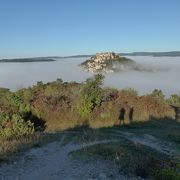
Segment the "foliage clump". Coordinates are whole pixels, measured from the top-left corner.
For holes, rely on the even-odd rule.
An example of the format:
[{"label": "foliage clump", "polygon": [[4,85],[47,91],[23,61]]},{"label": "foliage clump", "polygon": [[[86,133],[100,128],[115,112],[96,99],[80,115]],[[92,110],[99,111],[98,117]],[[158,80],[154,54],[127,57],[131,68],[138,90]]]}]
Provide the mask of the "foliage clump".
[{"label": "foliage clump", "polygon": [[10,116],[3,114],[1,111],[0,116],[0,136],[4,138],[18,137],[26,135],[29,135],[34,133],[34,125],[30,121],[26,121],[20,116],[16,114],[13,114],[11,118]]},{"label": "foliage clump", "polygon": [[168,100],[169,104],[180,104],[180,93],[179,95],[177,94],[172,94]]},{"label": "foliage clump", "polygon": [[163,168],[163,169],[156,171],[155,175],[155,179],[158,180],[179,180],[180,178],[180,173],[177,172],[171,169],[169,169]]},{"label": "foliage clump", "polygon": [[174,104],[175,105],[179,105],[180,103],[180,94],[173,94],[168,98],[166,98],[163,92],[161,91],[163,90],[155,89],[150,95],[155,98],[161,103],[172,105]]},{"label": "foliage clump", "polygon": [[156,89],[152,91],[154,92],[151,93],[151,96],[157,99],[162,103],[166,103],[166,101],[164,93],[163,94],[162,90]]},{"label": "foliage clump", "polygon": [[98,74],[91,78],[87,79],[85,83],[82,88],[80,96],[80,99],[79,112],[81,116],[89,116],[92,111],[96,106],[100,106],[102,99],[102,89],[101,87],[103,83],[104,76],[100,74]]}]

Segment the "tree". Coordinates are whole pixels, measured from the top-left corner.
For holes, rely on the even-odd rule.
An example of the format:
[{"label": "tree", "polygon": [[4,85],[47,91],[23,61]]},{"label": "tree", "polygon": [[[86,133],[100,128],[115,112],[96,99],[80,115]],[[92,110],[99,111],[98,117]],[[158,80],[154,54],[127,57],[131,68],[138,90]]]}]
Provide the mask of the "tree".
[{"label": "tree", "polygon": [[160,90],[158,89],[157,89],[153,90],[153,92],[151,94],[151,96],[157,99],[161,102],[164,103],[166,103],[166,101],[164,93]]},{"label": "tree", "polygon": [[102,99],[102,89],[101,87],[103,83],[104,76],[100,74],[98,74],[91,78],[87,79],[84,84],[80,94],[80,98],[79,113],[83,116],[89,116],[92,111],[96,106],[100,106]]},{"label": "tree", "polygon": [[177,94],[172,94],[168,100],[169,104],[180,104],[180,93],[179,95]]}]

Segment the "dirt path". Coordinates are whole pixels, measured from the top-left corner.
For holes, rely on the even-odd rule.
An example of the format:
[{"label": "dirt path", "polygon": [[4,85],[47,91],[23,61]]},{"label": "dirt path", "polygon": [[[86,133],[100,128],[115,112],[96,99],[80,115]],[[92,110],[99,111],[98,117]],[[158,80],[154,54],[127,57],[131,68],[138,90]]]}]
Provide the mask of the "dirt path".
[{"label": "dirt path", "polygon": [[[76,145],[71,143],[64,146],[61,145],[61,142],[54,142],[40,148],[32,149],[21,156],[12,164],[3,165],[0,169],[0,179],[3,180],[48,180],[79,179],[83,180],[88,179],[121,179],[123,180],[128,179],[123,176],[118,175],[114,176],[115,172],[111,172],[110,169],[113,167],[109,167],[108,163],[103,162],[98,160],[96,161],[88,161],[84,160],[80,161],[74,160],[68,156],[69,153],[83,148],[92,146],[98,144],[102,144],[112,142],[117,142],[117,140],[105,140],[103,141],[98,141],[87,144]],[[106,173],[110,173],[109,175]]]},{"label": "dirt path", "polygon": [[158,139],[157,138],[153,136],[148,134],[144,134],[142,137],[138,136],[137,135],[133,133],[125,132],[114,130],[112,131],[111,132],[115,135],[113,136],[119,137],[117,136],[122,137],[137,144],[139,144],[138,143],[149,147],[164,154],[171,156],[180,156],[180,152],[175,150],[170,142],[168,142]]},{"label": "dirt path", "polygon": [[[141,137],[133,133],[119,131],[118,130],[109,131],[107,132],[115,138],[109,140],[105,140],[92,142],[87,144],[74,144],[71,142],[63,146],[63,135],[62,140],[47,144],[48,145],[38,148],[34,148],[20,155],[15,159],[13,163],[5,164],[0,165],[0,180],[63,180],[91,180],[100,180],[111,179],[124,180],[129,179],[124,176],[120,175],[115,166],[116,165],[101,159],[96,160],[90,157],[86,159],[80,158],[76,159],[69,157],[69,153],[85,148],[100,144],[115,142],[121,141],[119,137],[122,137],[130,141],[144,145],[145,145],[162,153],[169,155],[180,155],[179,152],[177,152],[172,148],[170,143],[164,142],[148,134]],[[132,179],[135,180],[135,178]]]}]

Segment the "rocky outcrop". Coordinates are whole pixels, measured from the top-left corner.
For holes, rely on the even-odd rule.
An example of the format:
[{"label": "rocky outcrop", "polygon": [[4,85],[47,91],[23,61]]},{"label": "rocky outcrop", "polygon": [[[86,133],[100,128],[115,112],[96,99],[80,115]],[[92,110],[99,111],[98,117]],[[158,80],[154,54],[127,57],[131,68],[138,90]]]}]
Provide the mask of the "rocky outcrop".
[{"label": "rocky outcrop", "polygon": [[120,57],[120,56],[113,52],[106,52],[104,53],[98,53],[94,56],[92,57],[88,60],[82,63],[81,66],[82,66],[88,71],[94,73],[98,73],[100,72],[105,73],[109,73],[113,72],[118,71],[124,67],[124,66],[128,66],[130,64],[134,64],[135,62],[129,59],[124,57]]}]

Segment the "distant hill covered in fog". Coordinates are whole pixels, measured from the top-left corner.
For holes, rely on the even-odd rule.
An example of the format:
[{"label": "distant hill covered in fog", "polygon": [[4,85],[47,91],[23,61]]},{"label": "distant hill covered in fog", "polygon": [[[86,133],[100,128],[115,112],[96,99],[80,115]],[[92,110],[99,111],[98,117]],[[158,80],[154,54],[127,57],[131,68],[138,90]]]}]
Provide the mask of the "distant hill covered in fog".
[{"label": "distant hill covered in fog", "polygon": [[[71,58],[88,58],[94,56],[92,55],[75,55],[71,56],[54,56],[42,57],[26,58],[21,58],[5,59],[0,59],[0,62],[23,62],[21,63],[26,62],[47,62],[56,61],[56,59]],[[163,56],[170,57],[176,57],[180,56],[180,51],[171,51],[167,52],[140,52],[124,53],[118,53],[119,55],[124,56],[146,56],[161,57],[165,57]]]},{"label": "distant hill covered in fog", "polygon": [[23,63],[32,62],[47,62],[56,61],[54,59],[50,58],[42,57],[38,57],[40,58],[22,58],[8,59],[1,59],[0,61],[1,63],[6,62],[4,63],[17,62]]}]

